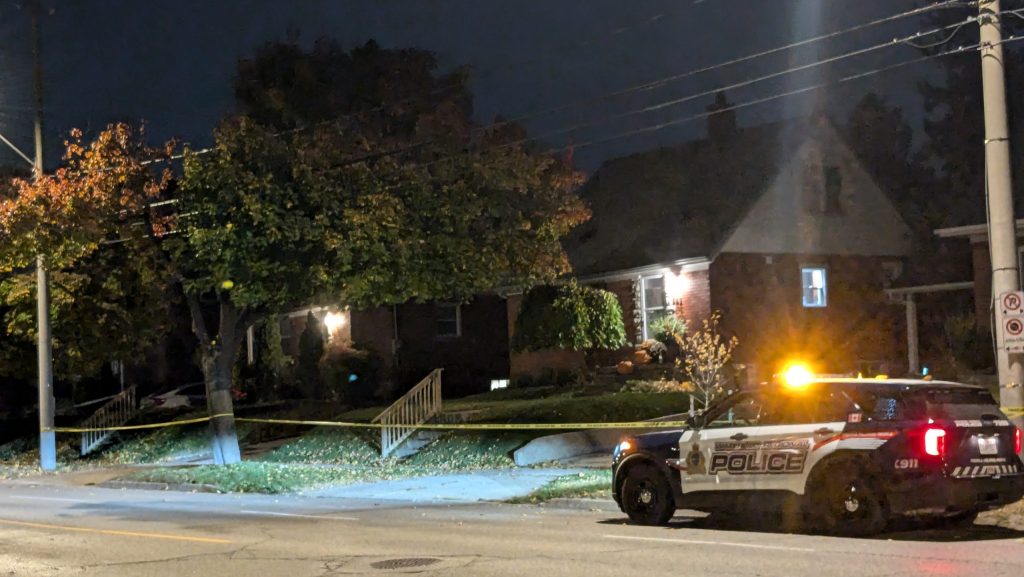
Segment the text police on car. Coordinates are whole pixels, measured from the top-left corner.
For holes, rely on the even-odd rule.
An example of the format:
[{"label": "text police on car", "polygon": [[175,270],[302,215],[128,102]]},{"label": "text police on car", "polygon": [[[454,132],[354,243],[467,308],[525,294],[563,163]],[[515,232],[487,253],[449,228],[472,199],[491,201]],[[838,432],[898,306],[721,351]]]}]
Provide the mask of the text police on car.
[{"label": "text police on car", "polygon": [[979,511],[1012,502],[1024,496],[1024,464],[1021,460],[1021,432],[1002,414],[987,390],[969,385],[939,381],[876,379],[819,379],[809,378],[768,385],[731,395],[691,420],[690,428],[642,435],[623,440],[613,455],[613,494],[621,509],[637,524],[666,524],[678,508],[730,514],[761,506],[790,513],[786,519],[807,522],[811,528],[836,534],[865,535],[882,531],[889,519],[902,515],[971,522]]}]

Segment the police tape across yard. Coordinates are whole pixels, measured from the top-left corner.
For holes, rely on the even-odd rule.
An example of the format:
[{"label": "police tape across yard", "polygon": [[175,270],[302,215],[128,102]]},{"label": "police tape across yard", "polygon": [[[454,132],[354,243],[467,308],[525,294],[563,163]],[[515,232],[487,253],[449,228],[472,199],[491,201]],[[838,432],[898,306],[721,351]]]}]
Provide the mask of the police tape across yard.
[{"label": "police tape across yard", "polygon": [[[581,430],[604,429],[650,429],[681,428],[688,424],[684,421],[648,421],[601,423],[466,423],[452,424],[430,423],[415,424],[403,423],[394,424],[334,421],[321,421],[236,417],[235,422],[247,423],[371,429],[398,428],[434,430]],[[231,414],[226,413],[190,419],[148,424],[90,428],[58,427],[49,430],[58,433],[82,433],[155,429],[203,423],[219,418],[231,417]]]},{"label": "police tape across yard", "polygon": [[[396,428],[435,430],[580,430],[607,429],[651,429],[680,428],[689,425],[684,421],[646,421],[599,423],[468,423],[453,424],[429,423],[416,424],[404,423],[395,424],[334,421],[317,421],[282,419],[235,417],[235,422],[248,423],[371,429]],[[90,428],[58,427],[48,430],[58,433],[82,433],[155,429],[188,425],[206,422],[219,418],[233,417],[228,413],[189,419],[148,424]],[[1024,416],[1024,407],[1000,409],[1009,418]]]}]

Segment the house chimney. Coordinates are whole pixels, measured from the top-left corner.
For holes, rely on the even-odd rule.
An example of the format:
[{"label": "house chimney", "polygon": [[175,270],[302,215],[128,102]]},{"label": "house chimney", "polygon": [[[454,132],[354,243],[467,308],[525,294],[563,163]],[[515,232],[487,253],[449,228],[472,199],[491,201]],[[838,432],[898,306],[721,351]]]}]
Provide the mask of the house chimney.
[{"label": "house chimney", "polygon": [[720,91],[715,96],[715,102],[707,107],[708,117],[708,138],[713,142],[722,142],[728,140],[736,133],[737,127],[735,110],[731,109],[733,105],[727,101],[725,93]]}]

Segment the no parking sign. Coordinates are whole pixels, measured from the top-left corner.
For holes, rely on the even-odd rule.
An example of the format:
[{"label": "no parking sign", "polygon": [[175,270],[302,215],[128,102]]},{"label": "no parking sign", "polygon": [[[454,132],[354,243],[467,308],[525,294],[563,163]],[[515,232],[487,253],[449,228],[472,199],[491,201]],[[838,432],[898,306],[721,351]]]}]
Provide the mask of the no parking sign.
[{"label": "no parking sign", "polygon": [[1000,296],[999,303],[1000,321],[1003,335],[1003,347],[1009,352],[1024,352],[1024,292],[1018,291],[1004,293]]}]

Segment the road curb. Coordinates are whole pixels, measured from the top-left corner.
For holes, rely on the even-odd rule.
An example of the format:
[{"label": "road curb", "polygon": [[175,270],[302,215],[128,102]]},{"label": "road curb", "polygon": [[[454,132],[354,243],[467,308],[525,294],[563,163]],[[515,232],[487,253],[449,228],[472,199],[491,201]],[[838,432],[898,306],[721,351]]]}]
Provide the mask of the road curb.
[{"label": "road curb", "polygon": [[112,480],[101,483],[95,486],[108,489],[131,490],[174,491],[180,492],[201,493],[218,493],[222,492],[216,486],[205,484],[172,483],[129,481]]},{"label": "road curb", "polygon": [[548,508],[557,509],[609,512],[610,513],[620,511],[615,502],[611,499],[583,498],[554,498],[540,504],[540,506]]}]

